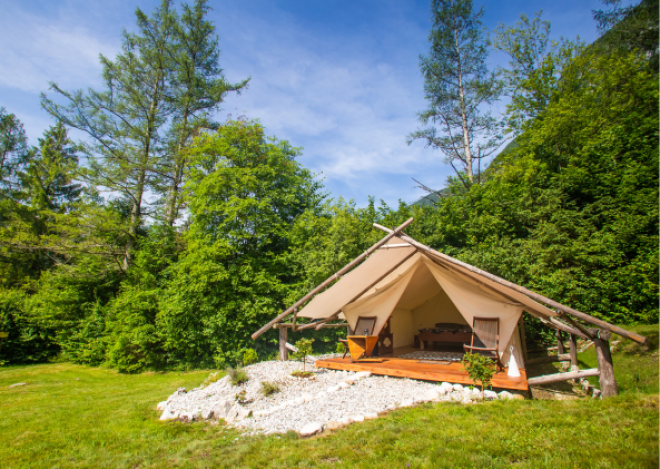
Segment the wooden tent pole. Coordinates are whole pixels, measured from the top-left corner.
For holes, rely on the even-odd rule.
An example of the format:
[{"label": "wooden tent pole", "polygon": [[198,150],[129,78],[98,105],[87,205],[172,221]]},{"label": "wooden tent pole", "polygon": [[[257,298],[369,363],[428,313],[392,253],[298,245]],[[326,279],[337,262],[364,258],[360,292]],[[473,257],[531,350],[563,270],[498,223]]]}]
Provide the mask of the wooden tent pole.
[{"label": "wooden tent pole", "polygon": [[519,322],[519,330],[522,349],[522,353],[523,359],[526,362],[528,359],[528,353],[526,341],[525,329],[523,315],[521,315]]},{"label": "wooden tent pole", "polygon": [[581,337],[585,339],[590,339],[591,337],[586,335],[580,330],[567,325],[561,322],[554,318],[551,318],[547,325],[561,331]]},{"label": "wooden tent pole", "polygon": [[[508,281],[437,251],[423,244],[404,234],[399,234],[400,238],[421,250],[425,251],[446,261],[464,268],[476,274],[521,293],[536,301],[540,302],[571,315],[583,321],[630,339],[641,344],[646,344],[647,338],[621,328],[559,303],[544,296],[529,290],[523,287]],[[392,235],[393,231],[374,222],[373,226]]]},{"label": "wooden tent pole", "polygon": [[363,253],[327,279],[282,313],[270,321],[260,329],[251,335],[251,339],[255,340],[275,324],[283,319],[295,309],[299,307],[327,286],[336,280],[341,276],[346,273],[372,253],[392,238],[400,233],[399,232],[412,223],[414,219],[412,217],[393,230],[387,230],[391,232]]},{"label": "wooden tent pole", "polygon": [[527,381],[529,386],[546,384],[574,379],[579,379],[594,376],[599,376],[601,372],[597,369],[587,369],[589,370],[566,372],[530,378]]},{"label": "wooden tent pole", "polygon": [[287,338],[287,327],[279,327],[279,357],[280,361],[288,361],[288,349],[286,348]]},{"label": "wooden tent pole", "polygon": [[579,369],[578,357],[577,342],[576,337],[573,333],[569,335],[570,345],[571,370],[572,371],[578,371]]}]

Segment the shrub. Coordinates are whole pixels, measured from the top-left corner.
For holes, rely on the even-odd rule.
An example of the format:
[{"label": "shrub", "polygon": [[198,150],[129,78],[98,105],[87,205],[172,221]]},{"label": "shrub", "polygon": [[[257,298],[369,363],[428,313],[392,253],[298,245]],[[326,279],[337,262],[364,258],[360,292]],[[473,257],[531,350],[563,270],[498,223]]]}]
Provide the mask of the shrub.
[{"label": "shrub", "polygon": [[301,358],[303,363],[303,371],[305,371],[306,356],[312,353],[312,344],[314,341],[314,339],[301,339],[294,344],[298,350],[295,354],[296,358]]},{"label": "shrub", "polygon": [[253,348],[250,348],[246,349],[243,355],[242,361],[245,366],[252,364],[258,361],[258,357],[256,352]]},{"label": "shrub", "polygon": [[227,375],[230,377],[230,381],[233,386],[237,386],[246,382],[250,379],[249,378],[246,372],[243,368],[239,367],[233,368],[229,366],[226,370]]},{"label": "shrub", "polygon": [[491,388],[491,380],[496,371],[496,364],[489,358],[480,354],[470,353],[466,353],[463,358],[463,362],[465,369],[475,385],[477,380],[481,382],[482,390],[482,399],[483,397],[483,391],[486,387]]},{"label": "shrub", "polygon": [[262,381],[261,384],[261,390],[264,396],[268,396],[278,392],[280,391],[279,387],[276,383],[272,383],[267,381]]},{"label": "shrub", "polygon": [[336,346],[336,348],[335,353],[339,353],[343,354],[344,353],[346,349],[344,344],[340,342],[338,342]]}]

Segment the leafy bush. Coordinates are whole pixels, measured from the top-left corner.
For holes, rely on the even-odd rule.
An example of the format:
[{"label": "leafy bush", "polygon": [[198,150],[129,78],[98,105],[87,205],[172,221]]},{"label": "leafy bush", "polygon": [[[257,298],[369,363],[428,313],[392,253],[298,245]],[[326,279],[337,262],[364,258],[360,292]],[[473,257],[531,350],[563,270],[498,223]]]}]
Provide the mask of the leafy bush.
[{"label": "leafy bush", "polygon": [[258,361],[258,357],[256,352],[253,348],[249,348],[244,352],[243,356],[242,361],[245,366],[255,363]]},{"label": "leafy bush", "polygon": [[243,368],[239,367],[234,368],[230,367],[227,367],[226,372],[229,377],[230,377],[230,381],[233,386],[237,386],[246,382],[249,380],[247,373]]},{"label": "leafy bush", "polygon": [[346,349],[344,344],[342,342],[338,342],[336,346],[335,353],[339,353],[343,354],[344,353]]},{"label": "leafy bush", "polygon": [[307,339],[303,338],[296,342],[295,345],[298,351],[294,353],[294,357],[302,359],[303,365],[303,371],[305,371],[306,357],[312,353],[312,344],[314,341],[314,339]]},{"label": "leafy bush", "polygon": [[493,360],[483,355],[476,353],[466,353],[463,358],[463,363],[465,368],[474,384],[476,384],[477,380],[481,382],[482,392],[482,399],[483,397],[483,392],[485,388],[491,388],[491,380],[496,371],[496,365]]},{"label": "leafy bush", "polygon": [[280,389],[277,383],[273,383],[266,381],[262,381],[261,384],[261,391],[264,396],[269,396],[280,391]]}]

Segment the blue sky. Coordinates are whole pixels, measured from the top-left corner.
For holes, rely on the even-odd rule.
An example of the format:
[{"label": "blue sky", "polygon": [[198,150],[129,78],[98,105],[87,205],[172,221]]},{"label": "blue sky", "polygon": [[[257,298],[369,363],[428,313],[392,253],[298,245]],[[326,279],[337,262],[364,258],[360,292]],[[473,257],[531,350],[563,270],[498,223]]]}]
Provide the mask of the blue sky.
[{"label": "blue sky", "polygon": [[[430,186],[440,188],[452,170],[442,162],[442,155],[418,143],[407,146],[405,136],[417,128],[416,113],[424,109],[423,82],[418,67],[418,57],[428,49],[427,38],[430,26],[429,1],[377,0],[226,0],[212,1],[211,17],[220,36],[221,64],[229,81],[252,77],[249,89],[241,95],[227,98],[220,120],[228,114],[259,118],[269,134],[304,148],[300,162],[321,176],[332,196],[353,199],[362,207],[370,195],[394,205],[399,198],[409,203],[424,195],[411,178],[416,178]],[[32,144],[53,121],[39,106],[39,93],[48,90],[48,81],[54,81],[67,90],[101,86],[98,53],[112,57],[120,49],[122,28],[133,29],[135,7],[151,12],[158,0],[3,0],[0,9],[0,105],[20,117]],[[590,10],[602,7],[598,0],[512,1],[474,2],[485,7],[484,25],[492,30],[498,23],[513,24],[522,12],[531,16],[540,9],[552,24],[552,35],[593,41],[597,34]],[[491,65],[504,64],[505,58],[492,54]]]}]

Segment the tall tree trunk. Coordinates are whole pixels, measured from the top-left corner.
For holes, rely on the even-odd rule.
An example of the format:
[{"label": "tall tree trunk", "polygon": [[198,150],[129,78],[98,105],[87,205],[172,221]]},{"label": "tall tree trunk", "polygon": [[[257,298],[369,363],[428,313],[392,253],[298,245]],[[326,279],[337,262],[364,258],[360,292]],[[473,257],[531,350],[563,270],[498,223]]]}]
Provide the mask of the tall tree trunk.
[{"label": "tall tree trunk", "polygon": [[474,174],[473,173],[473,165],[470,144],[470,139],[468,129],[468,125],[465,104],[464,89],[462,73],[462,67],[460,49],[458,41],[458,34],[457,30],[454,30],[455,46],[458,59],[457,74],[459,86],[459,92],[462,123],[463,139],[464,151],[466,167],[470,183],[473,183]]},{"label": "tall tree trunk", "polygon": [[156,111],[160,101],[160,85],[162,78],[160,72],[156,77],[153,87],[153,92],[150,105],[146,130],[144,151],[139,165],[137,183],[135,192],[133,196],[133,203],[129,228],[129,236],[125,248],[124,258],[122,266],[125,272],[129,268],[131,261],[131,255],[142,219],[142,210],[141,210],[146,180],[147,168],[149,164],[152,138],[156,116]]}]

